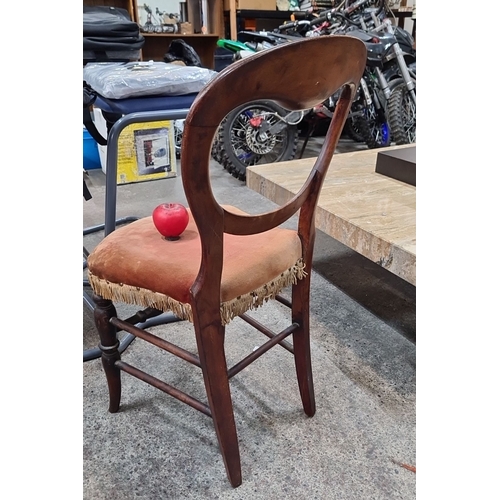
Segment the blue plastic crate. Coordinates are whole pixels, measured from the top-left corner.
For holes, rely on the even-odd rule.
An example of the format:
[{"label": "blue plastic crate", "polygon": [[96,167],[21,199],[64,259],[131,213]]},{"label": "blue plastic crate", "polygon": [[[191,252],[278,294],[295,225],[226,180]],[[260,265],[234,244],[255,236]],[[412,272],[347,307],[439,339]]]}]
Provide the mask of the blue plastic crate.
[{"label": "blue plastic crate", "polygon": [[83,130],[83,169],[87,170],[96,169],[100,169],[101,165],[97,143],[87,130],[85,127]]}]

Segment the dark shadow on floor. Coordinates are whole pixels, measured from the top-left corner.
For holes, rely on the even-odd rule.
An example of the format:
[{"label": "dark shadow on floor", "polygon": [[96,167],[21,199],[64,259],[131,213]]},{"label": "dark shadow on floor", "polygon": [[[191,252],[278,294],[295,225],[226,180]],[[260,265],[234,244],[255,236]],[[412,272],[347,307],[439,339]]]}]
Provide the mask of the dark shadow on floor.
[{"label": "dark shadow on floor", "polygon": [[410,341],[416,344],[416,287],[405,281],[320,231],[317,232],[313,264],[314,270],[343,292],[393,328]]}]

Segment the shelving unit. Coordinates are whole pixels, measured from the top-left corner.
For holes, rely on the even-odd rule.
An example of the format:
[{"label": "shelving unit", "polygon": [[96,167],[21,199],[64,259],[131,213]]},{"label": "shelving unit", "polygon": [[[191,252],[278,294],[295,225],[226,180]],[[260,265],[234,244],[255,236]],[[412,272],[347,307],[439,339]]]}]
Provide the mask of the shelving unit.
[{"label": "shelving unit", "polygon": [[175,34],[153,34],[143,33],[145,41],[142,51],[142,60],[163,61],[163,55],[167,52],[172,40],[178,39],[182,39],[196,51],[200,58],[204,66],[210,69],[214,69],[214,57],[216,45],[219,38],[218,35],[191,34],[187,35]]},{"label": "shelving unit", "polygon": [[[197,52],[204,66],[214,69],[214,58],[217,40],[224,37],[224,20],[222,6],[222,0],[207,0],[209,25],[207,34],[201,34],[200,9],[200,0],[187,0],[188,19],[193,26],[195,34],[142,33],[145,39],[144,45],[141,51],[141,60],[163,61],[163,56],[167,52],[172,40],[177,39],[183,39]],[[110,6],[124,9],[128,11],[131,18],[134,22],[139,22],[138,6],[142,0],[83,0],[83,6]]]},{"label": "shelving unit", "polygon": [[132,20],[135,21],[135,11],[133,3],[134,0],[83,0],[83,6],[107,6],[121,8],[127,10]]},{"label": "shelving unit", "polygon": [[[143,33],[145,41],[142,51],[142,60],[163,61],[163,56],[167,52],[172,40],[181,39],[191,46],[196,51],[205,67],[213,70],[215,63],[214,58],[217,41],[223,34],[223,25],[222,0],[207,0],[208,13],[208,34],[202,34],[201,25],[200,6],[201,0],[187,0],[187,7],[188,19],[194,30],[194,34],[185,34],[177,33],[173,34],[161,33]],[[133,4],[135,19],[137,23],[139,19],[138,7],[140,0],[130,0]]]},{"label": "shelving unit", "polygon": [[[143,33],[145,41],[141,54],[141,59],[146,60],[162,61],[164,54],[168,51],[171,41],[175,39],[183,39],[197,52],[204,66],[214,69],[214,57],[218,38],[224,38],[237,39],[237,32],[241,30],[248,30],[273,29],[283,22],[289,21],[292,11],[236,9],[236,0],[207,0],[209,26],[207,35],[201,33],[200,0],[186,0],[187,6],[188,19],[193,27],[194,34]],[[128,11],[133,21],[139,22],[138,7],[143,0],[83,0],[83,4],[88,6],[105,5],[119,7]],[[411,11],[403,7],[399,9],[392,9],[399,25],[403,27],[406,19],[411,17]],[[415,37],[415,31],[413,26],[413,34]]]},{"label": "shelving unit", "polygon": [[[292,11],[266,10],[260,10],[238,9],[232,10],[224,10],[224,17],[226,29],[224,36],[236,40],[238,31],[243,30],[248,30],[275,29],[278,25],[291,20]],[[412,14],[411,8],[404,7],[400,8],[395,8],[391,9],[397,21],[398,26],[405,29],[405,20],[411,18]],[[415,38],[415,27],[413,22],[409,30]]]},{"label": "shelving unit", "polygon": [[[273,29],[279,25],[289,20],[292,13],[291,11],[265,10],[235,9],[234,14],[232,10],[224,10],[224,15],[226,30],[225,36],[235,40],[237,39],[237,32],[243,30],[250,30]],[[231,23],[232,15],[235,20]]]}]

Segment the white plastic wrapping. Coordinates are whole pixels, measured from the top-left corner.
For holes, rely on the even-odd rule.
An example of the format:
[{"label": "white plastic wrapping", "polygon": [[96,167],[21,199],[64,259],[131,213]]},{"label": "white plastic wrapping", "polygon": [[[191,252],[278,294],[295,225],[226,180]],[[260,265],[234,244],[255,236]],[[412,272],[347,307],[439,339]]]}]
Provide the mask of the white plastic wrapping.
[{"label": "white plastic wrapping", "polygon": [[199,92],[218,72],[211,70],[194,66],[183,66],[171,63],[148,61],[150,62],[106,63],[88,63],[83,69],[83,80],[102,96],[107,98],[120,99],[131,97],[152,96],[182,95]]}]

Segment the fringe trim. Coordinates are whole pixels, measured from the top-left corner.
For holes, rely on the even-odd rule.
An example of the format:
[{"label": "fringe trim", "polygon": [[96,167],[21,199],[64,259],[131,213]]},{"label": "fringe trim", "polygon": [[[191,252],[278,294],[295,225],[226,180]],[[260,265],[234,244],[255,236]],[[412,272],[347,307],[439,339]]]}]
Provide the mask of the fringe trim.
[{"label": "fringe trim", "polygon": [[[105,299],[154,308],[166,312],[171,311],[179,318],[193,322],[193,316],[190,304],[177,301],[166,295],[145,289],[124,284],[118,284],[99,278],[88,271],[88,280],[94,292]],[[233,319],[250,309],[256,309],[269,300],[274,298],[284,288],[295,283],[307,275],[303,261],[299,259],[296,264],[271,281],[251,292],[237,297],[227,302],[222,303],[220,308],[222,325],[226,325]]]}]

